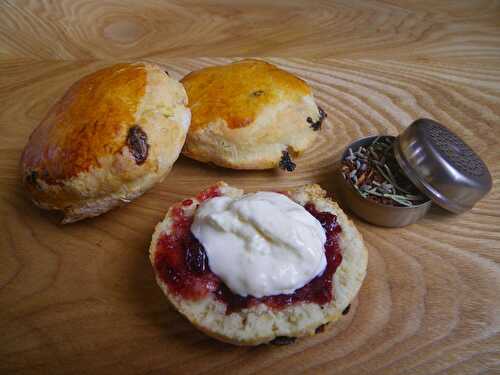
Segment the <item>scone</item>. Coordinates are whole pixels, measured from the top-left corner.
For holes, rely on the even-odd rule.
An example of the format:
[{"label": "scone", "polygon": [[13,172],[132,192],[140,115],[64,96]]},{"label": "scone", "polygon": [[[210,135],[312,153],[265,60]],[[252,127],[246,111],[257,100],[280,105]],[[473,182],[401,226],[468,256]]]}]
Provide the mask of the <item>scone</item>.
[{"label": "scone", "polygon": [[273,341],[286,342],[321,331],[323,326],[338,319],[358,293],[366,273],[368,255],[360,233],[335,202],[326,197],[326,193],[317,185],[307,185],[288,192],[275,193],[265,192],[244,195],[242,191],[221,182],[197,195],[171,206],[163,221],[158,224],[153,235],[149,252],[157,282],[173,306],[200,330],[217,339],[237,345],[256,345]]},{"label": "scone", "polygon": [[158,66],[148,63],[115,64],[95,72],[77,81],[51,109],[31,135],[22,155],[21,168],[23,183],[35,204],[44,209],[61,211],[64,215],[63,224],[99,215],[125,202],[129,202],[143,193],[165,177],[178,157],[185,141],[190,122],[190,111],[187,107],[187,97],[183,86]]},{"label": "scone", "polygon": [[197,160],[235,169],[269,169],[277,167],[291,171],[296,167],[291,158],[300,155],[313,144],[317,137],[326,113],[316,105],[311,88],[301,79],[269,63],[260,60],[248,59],[226,65],[206,68],[190,73],[181,80],[187,92],[192,116],[192,123],[183,152],[187,156]]}]

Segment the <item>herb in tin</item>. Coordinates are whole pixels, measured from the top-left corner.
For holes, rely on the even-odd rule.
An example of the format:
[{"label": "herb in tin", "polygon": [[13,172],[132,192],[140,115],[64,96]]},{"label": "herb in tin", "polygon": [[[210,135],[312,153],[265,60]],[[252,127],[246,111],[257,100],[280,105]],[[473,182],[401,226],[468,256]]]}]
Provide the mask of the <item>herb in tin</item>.
[{"label": "herb in tin", "polygon": [[374,202],[401,207],[410,207],[421,204],[427,200],[417,189],[405,175],[395,158],[392,145],[395,138],[388,136],[380,136],[375,138],[371,144],[367,147],[361,146],[355,150],[349,148],[348,154],[342,162],[342,173],[345,179],[350,182],[356,190],[361,196]]}]

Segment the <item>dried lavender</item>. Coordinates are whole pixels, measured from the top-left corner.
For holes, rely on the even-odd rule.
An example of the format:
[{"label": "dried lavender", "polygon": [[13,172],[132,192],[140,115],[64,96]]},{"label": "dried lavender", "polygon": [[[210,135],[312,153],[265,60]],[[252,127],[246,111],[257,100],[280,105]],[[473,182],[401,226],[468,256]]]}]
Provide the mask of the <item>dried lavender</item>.
[{"label": "dried lavender", "polygon": [[394,138],[389,136],[379,136],[374,139],[370,145],[366,147],[362,146],[355,150],[349,148],[348,154],[342,162],[342,173],[345,179],[351,182],[353,186],[359,194],[365,198],[378,203],[402,207],[411,207],[422,203],[427,200],[406,177],[400,167],[395,158],[392,145]]}]

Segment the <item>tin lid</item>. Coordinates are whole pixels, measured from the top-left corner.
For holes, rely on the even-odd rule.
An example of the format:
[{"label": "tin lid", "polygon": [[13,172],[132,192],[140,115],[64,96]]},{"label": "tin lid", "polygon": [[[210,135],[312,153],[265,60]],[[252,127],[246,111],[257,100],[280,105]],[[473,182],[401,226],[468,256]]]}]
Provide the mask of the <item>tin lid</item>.
[{"label": "tin lid", "polygon": [[473,207],[475,203],[488,193],[492,186],[492,179],[487,167],[481,158],[455,134],[445,127],[435,121],[427,119],[419,119],[414,122],[397,137],[394,143],[394,152],[397,161],[408,177],[419,190],[443,208],[455,213],[465,212]]}]

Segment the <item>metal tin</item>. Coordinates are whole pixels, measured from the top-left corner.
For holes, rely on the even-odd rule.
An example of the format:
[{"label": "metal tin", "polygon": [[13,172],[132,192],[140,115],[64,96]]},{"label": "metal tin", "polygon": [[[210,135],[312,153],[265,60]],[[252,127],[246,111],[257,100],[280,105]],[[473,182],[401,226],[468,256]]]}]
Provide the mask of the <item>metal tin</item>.
[{"label": "metal tin", "polygon": [[420,119],[415,121],[399,135],[393,145],[396,159],[407,176],[418,189],[440,206],[454,213],[460,213],[471,209],[475,203],[488,193],[492,186],[492,178],[485,164],[477,154],[457,136],[448,129],[433,120],[425,119]]},{"label": "metal tin", "polygon": [[[410,207],[400,207],[387,205],[371,201],[361,196],[354,188],[350,182],[345,180],[339,168],[336,175],[339,197],[344,206],[348,207],[352,212],[366,221],[378,225],[388,227],[402,227],[411,224],[415,222],[425,215],[431,206],[431,199],[421,204]],[[344,160],[348,154],[349,148],[357,149],[361,146],[368,146],[378,136],[370,136],[372,137],[363,138],[349,145],[343,153],[341,160]]]}]

